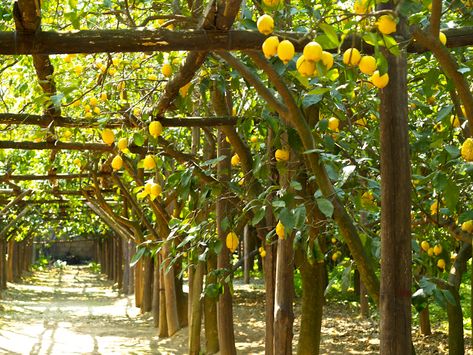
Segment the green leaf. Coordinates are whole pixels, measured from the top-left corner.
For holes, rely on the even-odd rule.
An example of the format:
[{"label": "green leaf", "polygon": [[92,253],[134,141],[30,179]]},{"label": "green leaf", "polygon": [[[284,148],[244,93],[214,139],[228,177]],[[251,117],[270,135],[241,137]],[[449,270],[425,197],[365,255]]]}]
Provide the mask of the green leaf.
[{"label": "green leaf", "polygon": [[437,113],[436,123],[441,121],[450,114],[453,108],[453,105],[448,105],[444,107]]},{"label": "green leaf", "polygon": [[258,208],[252,219],[251,224],[253,226],[255,226],[264,218],[266,211],[265,212],[266,206],[262,206],[261,208]]},{"label": "green leaf", "polygon": [[444,191],[445,191],[445,195],[446,205],[449,210],[453,213],[455,210],[457,202],[458,202],[460,190],[459,188],[454,181],[450,180],[449,180]]},{"label": "green leaf", "polygon": [[331,218],[333,214],[334,208],[333,204],[328,199],[324,198],[318,198],[316,201],[319,209],[327,218]]},{"label": "green leaf", "polygon": [[398,56],[400,53],[400,51],[397,43],[393,36],[384,35],[383,34],[384,42],[387,48],[393,55]]},{"label": "green leaf", "polygon": [[147,248],[141,247],[141,248],[139,247],[137,251],[133,256],[130,261],[130,267],[134,267],[145,253],[146,249]]},{"label": "green leaf", "polygon": [[473,220],[473,210],[469,210],[471,211],[467,211],[461,214],[458,219],[458,223],[462,224],[462,223],[467,221],[469,220]]},{"label": "green leaf", "polygon": [[453,159],[454,159],[460,156],[460,149],[456,146],[450,145],[446,145],[444,148]]},{"label": "green leaf", "polygon": [[295,224],[295,220],[294,216],[288,208],[285,208],[280,211],[279,216],[279,220],[283,223],[286,233],[287,234],[291,233],[293,229]]},{"label": "green leaf", "polygon": [[327,24],[323,23],[318,26],[321,28],[328,38],[333,45],[338,47],[339,43],[338,35],[333,27]]},{"label": "green leaf", "polygon": [[133,137],[133,141],[136,146],[143,146],[143,145],[145,141],[144,136],[140,133],[136,132],[138,133],[134,133]]},{"label": "green leaf", "polygon": [[294,211],[295,229],[301,229],[304,227],[306,218],[306,210],[304,205],[297,207]]}]

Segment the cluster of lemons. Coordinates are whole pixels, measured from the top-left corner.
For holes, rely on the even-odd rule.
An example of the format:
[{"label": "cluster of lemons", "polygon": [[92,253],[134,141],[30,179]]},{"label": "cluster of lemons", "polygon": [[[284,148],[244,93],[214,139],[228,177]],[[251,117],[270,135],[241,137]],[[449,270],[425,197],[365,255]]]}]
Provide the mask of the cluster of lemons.
[{"label": "cluster of lemons", "polygon": [[[317,76],[316,63],[321,61],[328,71],[333,65],[334,61],[332,55],[328,52],[324,51],[322,47],[319,43],[312,41],[307,44],[304,48],[303,53],[298,59],[296,63],[296,67],[299,73],[306,77]],[[295,48],[292,42],[288,40],[279,41],[278,36],[270,36],[262,43],[262,51],[266,58],[270,58],[277,55],[280,60],[285,64],[289,63],[294,58],[295,52]],[[270,15],[264,14],[257,19],[257,27],[260,32],[265,35],[268,35],[272,33],[274,29],[274,20]]]},{"label": "cluster of lemons", "polygon": [[[162,191],[161,186],[149,180],[145,185],[143,190],[137,194],[137,198],[143,198],[149,195],[153,199],[160,195]],[[112,129],[107,128],[101,131],[101,135],[102,141],[106,144],[110,146],[115,143],[115,135]],[[160,136],[163,130],[161,122],[157,121],[152,121],[148,127],[149,134],[153,137],[156,138]],[[156,168],[156,161],[154,155],[149,154],[144,157],[143,166],[146,170],[151,170]],[[111,166],[115,172],[123,168],[124,162],[121,154],[117,154],[111,161]],[[127,152],[129,143],[127,138],[123,137],[118,140],[117,144],[117,148],[123,153]],[[76,163],[80,168],[80,160]]]},{"label": "cluster of lemons", "polygon": [[[442,253],[443,249],[441,245],[439,244],[438,244],[433,247],[430,246],[429,242],[425,240],[421,242],[421,249],[428,254],[429,257],[434,256],[432,255],[438,256]],[[441,258],[437,260],[437,267],[443,270],[445,270],[446,264],[445,260]]]}]

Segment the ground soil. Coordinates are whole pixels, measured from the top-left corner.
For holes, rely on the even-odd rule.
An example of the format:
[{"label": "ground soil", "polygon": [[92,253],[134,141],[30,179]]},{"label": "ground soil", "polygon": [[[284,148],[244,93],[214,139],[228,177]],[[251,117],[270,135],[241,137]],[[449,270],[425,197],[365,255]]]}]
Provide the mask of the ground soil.
[{"label": "ground soil", "polygon": [[[173,338],[159,339],[148,314],[142,315],[133,304],[133,297],[120,295],[104,275],[94,273],[86,267],[67,266],[63,269],[53,269],[45,271],[38,271],[28,276],[19,284],[9,284],[0,301],[0,353],[13,354],[186,354],[187,344],[187,328],[180,330]],[[376,319],[361,319],[356,308],[347,304],[329,303],[325,306],[321,350],[321,354],[379,354],[378,328]],[[234,309],[236,344],[239,354],[264,354],[264,291],[261,283],[250,285],[241,285],[236,281],[234,303]],[[447,354],[446,337],[445,332],[436,332],[430,337],[420,337],[414,329],[414,341],[418,354]],[[294,328],[296,347],[299,324],[296,320]],[[296,305],[296,317],[298,309]]]}]

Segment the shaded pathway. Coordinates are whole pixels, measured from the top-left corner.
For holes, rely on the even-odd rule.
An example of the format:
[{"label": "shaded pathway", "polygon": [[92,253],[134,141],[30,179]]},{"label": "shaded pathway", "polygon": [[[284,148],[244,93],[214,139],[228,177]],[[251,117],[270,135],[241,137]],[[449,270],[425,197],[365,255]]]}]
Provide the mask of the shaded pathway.
[{"label": "shaded pathway", "polygon": [[158,348],[158,340],[155,329],[149,325],[149,319],[139,314],[139,309],[132,306],[132,297],[122,297],[112,290],[111,283],[101,275],[91,273],[88,268],[68,266],[62,270],[58,269],[35,273],[21,284],[10,284],[1,303],[3,308],[0,319],[0,353],[21,354],[85,354],[138,353],[177,353],[179,349],[165,347],[166,340],[161,341]]}]

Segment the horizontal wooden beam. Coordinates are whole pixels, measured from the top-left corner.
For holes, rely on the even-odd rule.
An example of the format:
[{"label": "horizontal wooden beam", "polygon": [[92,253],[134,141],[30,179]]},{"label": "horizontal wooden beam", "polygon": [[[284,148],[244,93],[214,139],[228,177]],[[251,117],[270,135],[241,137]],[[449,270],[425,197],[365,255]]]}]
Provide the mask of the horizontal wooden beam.
[{"label": "horizontal wooden beam", "polygon": [[[9,55],[86,53],[139,52],[168,51],[210,51],[225,50],[229,51],[242,50],[259,50],[266,37],[256,31],[237,30],[229,31],[211,31],[201,30],[179,31],[170,31],[165,29],[149,30],[136,30],[89,30],[70,32],[38,32],[34,34],[22,34],[14,32],[0,32],[0,54]],[[443,30],[447,37],[447,46],[453,48],[473,45],[473,27],[463,27],[465,28]],[[278,33],[281,38],[292,39],[297,51],[301,51],[310,38],[304,33],[289,32],[291,33]],[[422,52],[427,49],[414,46],[409,47],[410,52]],[[341,48],[352,46],[353,38],[347,38]]]},{"label": "horizontal wooden beam", "polygon": [[[92,128],[103,127],[109,128],[136,127],[131,120],[121,119],[111,119],[104,123],[88,119],[79,119],[68,117],[53,117],[45,115],[22,114],[8,113],[0,113],[0,124],[17,125],[34,125],[44,127],[48,127],[52,125],[58,127],[81,128]],[[164,127],[207,127],[229,125],[235,125],[239,117],[231,116],[227,117],[199,117],[165,118],[158,118]]]},{"label": "horizontal wooden beam", "polygon": [[[6,180],[19,181],[35,181],[55,179],[58,180],[65,180],[78,179],[93,178],[92,174],[84,173],[78,173],[76,174],[67,174],[45,175],[0,175],[0,181]],[[96,175],[99,177],[108,177],[112,174],[108,173],[97,173]]]},{"label": "horizontal wooden beam", "polygon": [[26,141],[22,142],[8,141],[0,141],[0,149],[12,149],[35,150],[50,150],[54,149],[61,150],[72,150],[87,151],[112,152],[114,148],[108,145],[99,143],[87,143],[65,142],[56,141],[54,142],[34,142]]}]

